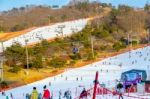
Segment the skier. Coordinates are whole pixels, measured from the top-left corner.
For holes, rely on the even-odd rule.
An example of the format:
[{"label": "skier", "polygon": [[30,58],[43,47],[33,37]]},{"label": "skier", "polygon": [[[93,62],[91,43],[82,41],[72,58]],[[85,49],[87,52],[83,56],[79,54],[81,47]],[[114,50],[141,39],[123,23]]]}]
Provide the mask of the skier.
[{"label": "skier", "polygon": [[51,82],[49,82],[49,86],[51,86]]},{"label": "skier", "polygon": [[50,95],[50,91],[46,88],[46,84],[43,88],[44,90],[43,99],[50,99],[51,98]]},{"label": "skier", "polygon": [[135,63],[137,63],[137,60],[135,60]]},{"label": "skier", "polygon": [[55,76],[54,78],[54,82],[56,80]]},{"label": "skier", "polygon": [[6,95],[4,91],[2,91],[2,96],[5,96]]},{"label": "skier", "polygon": [[69,93],[69,99],[72,99],[71,91],[69,90],[68,89]]},{"label": "skier", "polygon": [[67,98],[68,96],[67,90],[66,92],[65,90],[63,98]]},{"label": "skier", "polygon": [[81,82],[83,80],[82,76],[81,78]]},{"label": "skier", "polygon": [[61,79],[63,76],[63,74],[61,74]]},{"label": "skier", "polygon": [[10,95],[11,99],[14,99],[12,93],[10,93]]},{"label": "skier", "polygon": [[71,91],[68,89],[69,90],[65,91],[64,96],[64,98],[68,99],[72,99],[71,95]]},{"label": "skier", "polygon": [[105,71],[108,72],[108,69]]},{"label": "skier", "polygon": [[60,91],[59,89],[59,99],[61,99],[62,93],[61,89]]},{"label": "skier", "polygon": [[33,90],[31,95],[31,99],[38,99],[38,90],[37,92],[36,87],[33,87]]},{"label": "skier", "polygon": [[78,81],[78,77],[77,76],[76,81]]}]

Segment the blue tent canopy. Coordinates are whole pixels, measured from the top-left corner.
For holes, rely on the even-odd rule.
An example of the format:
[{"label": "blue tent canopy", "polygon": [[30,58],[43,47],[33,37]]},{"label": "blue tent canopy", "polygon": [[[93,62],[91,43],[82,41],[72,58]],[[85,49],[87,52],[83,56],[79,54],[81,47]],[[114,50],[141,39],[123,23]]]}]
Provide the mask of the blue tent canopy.
[{"label": "blue tent canopy", "polygon": [[140,76],[142,80],[144,80],[145,81],[147,77],[146,71],[144,70],[139,70],[133,69],[122,73],[121,75],[121,79],[123,82],[128,81],[134,81]]}]

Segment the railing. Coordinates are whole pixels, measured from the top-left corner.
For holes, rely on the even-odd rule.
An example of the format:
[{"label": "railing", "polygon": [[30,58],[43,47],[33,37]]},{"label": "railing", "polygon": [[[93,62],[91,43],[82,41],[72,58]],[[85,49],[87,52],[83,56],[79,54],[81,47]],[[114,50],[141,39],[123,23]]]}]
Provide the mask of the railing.
[{"label": "railing", "polygon": [[133,93],[133,95],[129,94],[130,92],[127,93],[123,92],[125,93],[120,93],[115,90],[113,90],[113,91],[100,85],[101,84],[97,83],[96,91],[95,95],[96,94],[95,98],[93,95],[94,95],[94,88],[92,88],[88,89],[86,93],[82,95],[83,96],[85,97],[80,97],[82,96],[80,95],[74,98],[75,99],[85,99],[86,96],[86,99],[121,99],[123,96],[123,99],[150,99],[150,98],[145,97],[143,96],[139,96],[135,94],[137,93]]}]

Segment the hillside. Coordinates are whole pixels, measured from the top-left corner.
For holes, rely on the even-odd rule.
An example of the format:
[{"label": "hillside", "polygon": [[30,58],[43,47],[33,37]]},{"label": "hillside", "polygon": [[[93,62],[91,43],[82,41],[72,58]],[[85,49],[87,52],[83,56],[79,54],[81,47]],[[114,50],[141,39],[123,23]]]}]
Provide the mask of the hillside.
[{"label": "hillside", "polygon": [[[56,74],[55,70],[58,71],[63,68],[63,70],[67,68],[72,68],[80,66],[79,63],[85,63],[97,60],[105,57],[110,54],[114,54],[125,49],[126,51],[130,48],[131,50],[134,46],[136,48],[141,45],[149,43],[149,37],[150,37],[148,32],[146,32],[149,27],[149,14],[147,10],[137,10],[133,8],[128,6],[123,5],[118,8],[114,8],[107,10],[105,10],[97,15],[89,18],[93,20],[82,19],[75,21],[77,22],[71,21],[61,23],[57,23],[51,26],[52,25],[38,28],[25,34],[27,38],[35,37],[30,34],[37,32],[36,34],[39,35],[39,29],[45,38],[41,39],[37,38],[38,39],[29,39],[33,42],[38,42],[34,46],[24,47],[25,43],[22,33],[20,39],[14,38],[21,42],[11,42],[15,39],[10,40],[11,43],[8,42],[4,44],[10,46],[6,46],[5,54],[6,62],[5,62],[7,70],[5,71],[7,75],[5,76],[9,79],[4,80],[8,81],[13,79],[8,77],[11,73],[17,75],[17,73],[23,74],[26,78],[26,75],[22,71],[27,71],[27,67],[29,67],[30,71],[36,73],[41,70],[45,72],[45,69],[49,70],[50,73],[52,69]],[[56,37],[56,31],[54,27],[59,24],[67,24],[64,31],[65,36],[60,33],[60,37]],[[54,37],[53,41],[49,42],[47,41],[48,37]],[[79,27],[78,31],[72,31],[72,27]],[[27,48],[29,57],[28,59],[29,63],[26,62],[27,56]],[[15,78],[15,80],[10,82],[16,82],[19,78]],[[33,81],[34,77],[29,80],[29,83]],[[49,30],[53,30],[50,33]],[[41,78],[39,76],[38,80]],[[34,79],[37,80],[37,78]]]},{"label": "hillside", "polygon": [[101,4],[93,3],[80,3],[80,4],[69,6],[64,6],[63,8],[57,9],[52,9],[51,7],[43,6],[28,6],[19,8],[15,8],[9,11],[6,11],[0,14],[0,31],[7,32],[18,31],[29,28],[33,27],[37,27],[47,25],[52,23],[61,22],[72,20],[80,19],[81,18],[85,18],[97,15],[101,13],[103,11],[101,6],[99,5]]}]

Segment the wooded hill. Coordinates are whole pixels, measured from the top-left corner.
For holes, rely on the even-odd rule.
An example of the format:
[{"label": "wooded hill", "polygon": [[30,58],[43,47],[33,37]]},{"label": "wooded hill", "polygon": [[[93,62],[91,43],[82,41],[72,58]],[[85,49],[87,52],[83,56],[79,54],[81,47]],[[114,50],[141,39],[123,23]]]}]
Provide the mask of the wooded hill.
[{"label": "wooded hill", "polygon": [[94,3],[82,2],[84,3],[79,3],[75,5],[71,5],[65,6],[59,9],[52,9],[51,7],[45,6],[29,6],[18,8],[13,8],[12,10],[3,12],[0,15],[0,31],[7,32],[17,31],[25,29],[36,26],[36,27],[41,26],[47,25],[51,23],[61,22],[65,21],[72,20],[89,17],[97,15],[102,11],[101,5],[98,3]]}]

